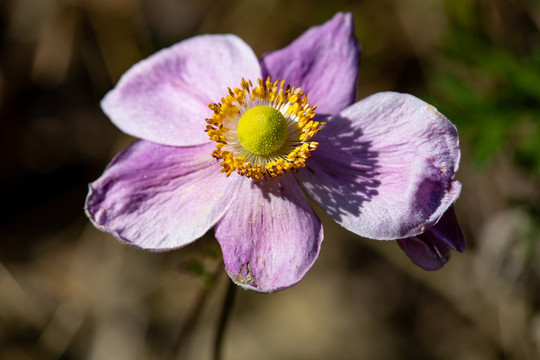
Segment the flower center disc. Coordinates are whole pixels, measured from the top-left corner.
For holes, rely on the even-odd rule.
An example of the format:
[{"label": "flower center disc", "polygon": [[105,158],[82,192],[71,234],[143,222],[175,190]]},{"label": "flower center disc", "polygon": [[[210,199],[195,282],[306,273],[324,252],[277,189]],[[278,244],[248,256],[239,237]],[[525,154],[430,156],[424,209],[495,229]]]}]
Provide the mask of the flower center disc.
[{"label": "flower center disc", "polygon": [[271,81],[269,76],[265,81],[259,78],[255,85],[249,80],[242,79],[239,88],[227,88],[228,94],[222,98],[220,103],[212,103],[208,105],[213,112],[212,117],[206,119],[207,125],[205,129],[210,139],[217,144],[212,156],[220,162],[221,170],[227,176],[236,171],[240,176],[246,176],[257,181],[279,176],[290,171],[295,171],[306,166],[306,161],[317,148],[318,142],[310,141],[319,131],[325,122],[314,121],[316,106],[309,105],[306,93],[299,88],[286,85],[284,80]]},{"label": "flower center disc", "polygon": [[257,155],[269,155],[281,149],[287,139],[288,131],[287,121],[280,111],[270,106],[256,106],[246,111],[239,121],[237,131],[240,142],[246,149]]}]

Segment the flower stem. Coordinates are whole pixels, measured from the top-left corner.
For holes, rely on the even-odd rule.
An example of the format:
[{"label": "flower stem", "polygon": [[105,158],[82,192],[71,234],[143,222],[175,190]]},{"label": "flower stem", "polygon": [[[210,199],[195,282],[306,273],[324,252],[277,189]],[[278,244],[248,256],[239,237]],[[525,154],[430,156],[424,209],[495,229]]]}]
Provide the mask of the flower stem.
[{"label": "flower stem", "polygon": [[221,261],[212,272],[205,272],[206,276],[197,296],[192,306],[188,316],[184,321],[177,336],[176,340],[171,349],[170,354],[170,360],[174,360],[178,358],[183,349],[189,342],[189,340],[193,334],[196,326],[199,321],[210,294],[216,287],[216,281],[219,275],[223,273]]},{"label": "flower stem", "polygon": [[202,313],[202,311],[207,300],[210,290],[208,287],[203,287],[198,294],[187,319],[184,322],[179,332],[175,343],[171,350],[170,357],[171,360],[174,360],[178,358],[178,354],[180,353],[182,349],[188,341]]},{"label": "flower stem", "polygon": [[222,356],[222,346],[225,332],[228,321],[233,308],[236,292],[237,286],[231,281],[229,281],[220,315],[219,321],[217,325],[216,334],[214,343],[214,347],[213,360],[221,360]]}]

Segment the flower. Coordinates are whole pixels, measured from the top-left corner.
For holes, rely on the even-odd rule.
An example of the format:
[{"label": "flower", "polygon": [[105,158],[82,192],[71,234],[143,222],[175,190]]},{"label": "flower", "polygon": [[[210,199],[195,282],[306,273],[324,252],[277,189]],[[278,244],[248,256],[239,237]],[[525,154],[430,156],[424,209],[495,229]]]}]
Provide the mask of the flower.
[{"label": "flower", "polygon": [[259,61],[247,44],[234,35],[202,35],[191,38],[158,52],[130,68],[102,101],[102,108],[116,126],[126,133],[142,139],[127,147],[114,158],[100,178],[91,184],[86,202],[86,212],[93,224],[127,244],[152,251],[175,249],[191,243],[213,227],[222,251],[226,270],[233,281],[242,287],[261,292],[270,292],[286,288],[298,282],[316,261],[323,238],[323,228],[308,201],[306,195],[344,227],[361,236],[382,240],[396,240],[418,265],[431,269],[442,266],[448,257],[449,249],[463,251],[464,242],[451,206],[460,193],[461,184],[453,179],[459,163],[460,152],[456,127],[432,106],[411,95],[391,92],[377,93],[354,104],[360,49],[354,34],[351,14],[339,13],[323,25],[311,28],[287,47],[265,54]]}]

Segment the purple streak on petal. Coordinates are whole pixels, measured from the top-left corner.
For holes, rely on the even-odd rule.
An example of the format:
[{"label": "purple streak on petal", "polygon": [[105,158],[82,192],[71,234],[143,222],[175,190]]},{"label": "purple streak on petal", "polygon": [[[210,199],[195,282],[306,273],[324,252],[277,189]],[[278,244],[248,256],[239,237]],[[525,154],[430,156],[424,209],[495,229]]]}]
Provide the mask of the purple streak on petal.
[{"label": "purple streak on petal", "polygon": [[426,270],[436,270],[442,267],[450,258],[450,250],[446,244],[441,241],[428,230],[424,233],[416,236],[397,240],[398,244],[414,263]]},{"label": "purple streak on petal", "polygon": [[256,80],[261,74],[259,63],[251,48],[235,35],[201,35],[184,41],[160,51],[136,64],[123,75],[114,89],[106,95],[101,104],[104,111],[115,125],[127,134],[162,144],[183,146],[203,144],[209,141],[207,135],[204,131],[206,125],[205,118],[211,117],[212,113],[207,104],[219,102],[227,93],[227,87],[238,87],[242,78]]},{"label": "purple streak on petal", "polygon": [[356,85],[359,69],[360,47],[354,34],[354,28],[352,14],[337,13],[331,20],[320,26],[312,27],[287,47],[264,55],[261,60],[264,77],[270,75],[273,80],[280,78],[293,86],[299,87],[306,91],[309,103],[317,106],[317,113],[323,114],[334,114],[353,103],[356,96]]},{"label": "purple streak on petal", "polygon": [[249,179],[243,179],[240,194],[216,226],[216,236],[221,246],[227,272],[234,282],[245,288],[261,292],[273,292],[290,286],[298,282],[312,266],[318,256],[323,236],[322,226],[296,182],[290,173],[276,178],[259,182],[255,182]]},{"label": "purple streak on petal", "polygon": [[461,189],[461,183],[452,180],[458,166],[460,155],[457,132],[455,126],[432,106],[411,95],[387,92],[375,94],[353,105],[330,119],[315,139],[321,143],[308,162],[308,167],[298,172],[298,179],[310,197],[340,224],[356,234],[373,239],[388,240],[410,237],[421,233],[423,227],[428,228],[435,224],[457,198]]},{"label": "purple streak on petal", "polygon": [[402,248],[415,264],[427,270],[436,270],[442,267],[449,259],[451,250],[456,250],[462,253],[465,249],[465,238],[458,224],[453,207],[452,205],[444,214],[438,222],[424,233],[413,237],[398,240],[398,244]]},{"label": "purple streak on petal", "polygon": [[428,229],[434,236],[447,245],[450,249],[461,252],[465,250],[466,245],[466,241],[463,233],[458,223],[453,206],[451,206],[444,214],[440,219],[435,225]]},{"label": "purple streak on petal", "polygon": [[130,245],[149,250],[160,251],[181,247],[197,239],[216,223],[223,214],[234,197],[238,183],[229,179],[219,172],[220,168],[216,161],[210,155],[215,146],[210,144],[191,147],[175,147],[165,146],[142,140],[134,143],[118,154],[109,165],[102,176],[92,184],[86,201],[86,213],[97,227],[110,233]]}]

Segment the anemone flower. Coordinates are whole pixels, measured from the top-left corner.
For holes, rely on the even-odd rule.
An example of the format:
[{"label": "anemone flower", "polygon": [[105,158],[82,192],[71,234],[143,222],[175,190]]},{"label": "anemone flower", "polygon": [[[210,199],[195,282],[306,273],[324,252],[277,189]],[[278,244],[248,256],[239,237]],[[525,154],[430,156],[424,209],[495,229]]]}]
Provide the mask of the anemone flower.
[{"label": "anemone flower", "polygon": [[226,271],[235,283],[245,288],[261,292],[271,292],[286,288],[298,282],[316,261],[323,238],[323,227],[310,205],[307,196],[347,230],[364,237],[381,240],[396,240],[414,262],[427,269],[436,269],[446,262],[451,249],[463,251],[465,243],[451,207],[461,191],[461,183],[453,180],[460,158],[458,135],[455,126],[432,106],[411,95],[392,92],[377,93],[355,103],[360,48],[354,35],[352,14],[339,13],[323,25],[311,28],[287,47],[266,54],[259,60],[247,44],[235,35],[201,35],[182,41],[139,62],[126,72],[101,103],[103,110],[121,131],[141,139],[120,152],[112,161],[99,179],[90,184],[85,211],[95,226],[110,233],[126,244],[151,251],[166,251],[184,246],[196,240],[213,227],[222,251]]}]

